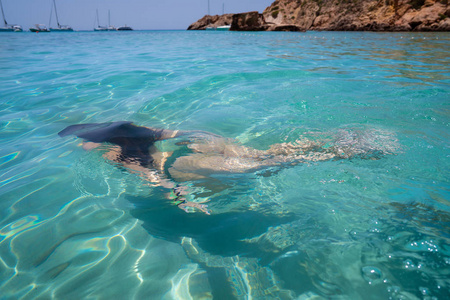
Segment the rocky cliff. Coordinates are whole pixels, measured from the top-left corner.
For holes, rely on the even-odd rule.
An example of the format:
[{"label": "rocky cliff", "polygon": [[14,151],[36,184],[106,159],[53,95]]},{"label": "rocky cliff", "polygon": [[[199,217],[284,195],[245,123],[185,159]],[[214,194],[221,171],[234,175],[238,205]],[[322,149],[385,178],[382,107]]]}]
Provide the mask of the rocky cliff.
[{"label": "rocky cliff", "polygon": [[[259,14],[255,27],[248,26],[253,22],[245,22],[241,20],[255,20],[255,12],[240,14],[239,18],[232,15],[217,16],[216,22],[231,24],[231,30],[285,30],[289,31],[310,30],[378,31],[450,31],[450,0],[277,0],[264,10],[263,15]],[[205,29],[193,26],[208,16],[206,16],[190,26],[189,29]]]},{"label": "rocky cliff", "polygon": [[356,30],[361,31],[365,30],[378,31],[405,31],[416,30],[421,31],[450,30],[450,10],[448,0],[277,0],[263,12],[266,22],[277,24],[293,24],[305,30]]},{"label": "rocky cliff", "polygon": [[269,26],[266,22],[264,16],[256,11],[253,12],[243,13],[233,15],[232,23],[230,30],[237,31],[263,31],[267,30]]}]

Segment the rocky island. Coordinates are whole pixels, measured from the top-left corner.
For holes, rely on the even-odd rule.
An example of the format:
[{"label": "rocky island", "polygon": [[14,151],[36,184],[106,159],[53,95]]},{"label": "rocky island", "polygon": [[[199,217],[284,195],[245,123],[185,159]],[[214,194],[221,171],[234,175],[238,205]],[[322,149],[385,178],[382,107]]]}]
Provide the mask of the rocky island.
[{"label": "rocky island", "polygon": [[225,25],[231,25],[230,30],[239,31],[301,31],[312,30],[335,31],[450,31],[450,0],[276,0],[260,14],[259,12],[252,12],[211,16],[207,15],[189,26],[188,30],[203,30],[209,27],[213,28]]}]

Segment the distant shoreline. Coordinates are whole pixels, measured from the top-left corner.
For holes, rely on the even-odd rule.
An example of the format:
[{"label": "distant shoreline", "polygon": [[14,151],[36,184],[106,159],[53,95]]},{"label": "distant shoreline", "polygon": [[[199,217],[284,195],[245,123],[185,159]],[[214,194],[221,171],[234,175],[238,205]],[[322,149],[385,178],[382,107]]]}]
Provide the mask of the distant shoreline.
[{"label": "distant shoreline", "polygon": [[[362,31],[350,30],[318,30],[296,31],[217,31],[197,30],[175,29],[134,29],[136,30],[122,32],[122,34],[129,34],[143,32],[159,32],[176,31],[191,32],[195,31],[198,32],[202,32],[206,34],[212,34],[236,32],[237,34],[238,32],[271,33],[281,32],[288,33],[311,33],[326,32],[330,33],[335,32],[343,32],[366,33],[424,33],[447,33],[450,31],[372,31],[366,30]],[[69,35],[77,33],[89,33],[106,34],[110,34],[121,33],[121,31],[109,31],[101,32],[103,31],[85,30],[75,30],[69,33],[53,32],[53,34],[60,35]],[[6,34],[17,35],[30,33],[33,34],[37,34],[37,33],[26,30],[20,33],[14,32],[0,32],[0,34]],[[48,35],[48,33],[44,35]]]}]

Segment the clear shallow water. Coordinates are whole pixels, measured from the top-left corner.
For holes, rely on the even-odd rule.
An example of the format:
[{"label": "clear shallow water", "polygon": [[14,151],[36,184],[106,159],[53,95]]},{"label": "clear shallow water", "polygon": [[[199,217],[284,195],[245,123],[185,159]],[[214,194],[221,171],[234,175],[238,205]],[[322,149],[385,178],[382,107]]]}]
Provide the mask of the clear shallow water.
[{"label": "clear shallow water", "polygon": [[[449,171],[450,35],[446,33],[221,33],[170,31],[164,32],[40,34],[0,34],[0,296],[6,299],[34,299],[38,298],[159,299],[306,299],[315,297],[346,299],[448,299],[450,256]],[[193,201],[209,199],[210,216],[199,213],[187,214],[169,203],[164,188],[147,186],[140,178],[104,161],[99,153],[83,151],[75,138],[62,139],[56,134],[70,124],[128,120],[140,125],[186,130],[199,129],[235,139],[248,146],[266,150],[274,143],[294,142],[301,136],[316,140],[344,141],[355,135],[361,138],[354,146],[364,143],[392,151],[379,160],[351,159],[311,162],[268,172],[216,176],[217,190],[193,181]]]}]

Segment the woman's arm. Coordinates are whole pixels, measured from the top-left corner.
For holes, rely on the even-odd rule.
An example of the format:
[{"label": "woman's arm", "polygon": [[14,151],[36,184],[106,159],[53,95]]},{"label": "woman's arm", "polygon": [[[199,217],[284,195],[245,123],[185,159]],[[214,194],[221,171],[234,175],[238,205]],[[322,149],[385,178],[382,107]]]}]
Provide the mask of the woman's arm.
[{"label": "woman's arm", "polygon": [[[125,168],[131,173],[136,174],[143,179],[153,185],[160,186],[172,191],[165,196],[173,201],[177,206],[187,212],[189,212],[188,207],[195,208],[209,215],[210,213],[207,208],[207,206],[204,202],[200,203],[193,202],[185,200],[188,193],[186,187],[182,186],[167,178],[157,170],[144,167],[137,162],[121,159],[122,149],[118,146],[112,146],[103,155],[104,158],[115,163],[119,164]],[[85,150],[89,151],[97,148],[102,145],[100,143],[84,142],[82,145]],[[164,170],[164,164],[159,167]]]}]

